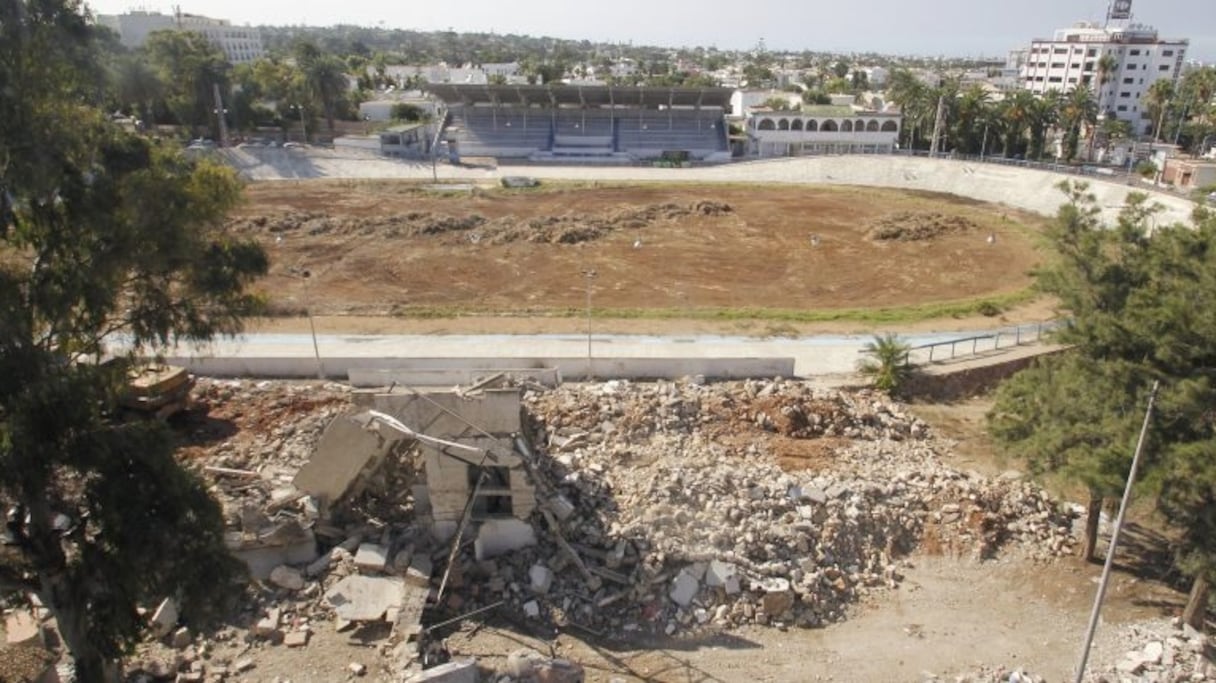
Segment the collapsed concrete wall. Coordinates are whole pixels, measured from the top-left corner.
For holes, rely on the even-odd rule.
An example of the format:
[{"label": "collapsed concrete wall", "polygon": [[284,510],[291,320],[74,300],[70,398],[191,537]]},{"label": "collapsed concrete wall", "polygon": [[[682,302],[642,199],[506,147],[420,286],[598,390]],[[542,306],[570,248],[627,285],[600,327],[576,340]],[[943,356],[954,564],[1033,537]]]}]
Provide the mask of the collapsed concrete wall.
[{"label": "collapsed concrete wall", "polygon": [[400,435],[385,435],[371,425],[370,417],[366,412],[353,415],[340,416],[332,421],[323,434],[314,454],[295,476],[293,484],[297,490],[307,492],[331,504],[344,494],[365,470],[374,469],[387,455],[391,449],[400,439]]}]

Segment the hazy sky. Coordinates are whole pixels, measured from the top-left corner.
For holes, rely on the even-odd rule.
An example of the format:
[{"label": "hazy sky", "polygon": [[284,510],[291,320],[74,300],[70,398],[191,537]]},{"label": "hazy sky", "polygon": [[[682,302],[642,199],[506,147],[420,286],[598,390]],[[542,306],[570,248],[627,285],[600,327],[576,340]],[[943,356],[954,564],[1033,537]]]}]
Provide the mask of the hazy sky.
[{"label": "hazy sky", "polygon": [[[178,0],[183,12],[229,19],[235,23],[326,26],[341,23],[394,28],[512,33],[669,46],[711,46],[740,49],[752,48],[763,38],[769,49],[849,51],[952,56],[1003,55],[1010,49],[1026,46],[1033,37],[1050,37],[1053,30],[1080,21],[1100,21],[1107,10],[1108,0],[831,0],[755,0],[727,3],[720,0],[609,0],[578,2],[554,0],[421,0],[388,2],[381,0]],[[1190,38],[1189,58],[1216,62],[1216,0],[1136,0],[1133,6],[1134,20],[1156,26],[1166,38]],[[173,0],[86,0],[96,13],[113,14],[135,9],[171,12]]]}]

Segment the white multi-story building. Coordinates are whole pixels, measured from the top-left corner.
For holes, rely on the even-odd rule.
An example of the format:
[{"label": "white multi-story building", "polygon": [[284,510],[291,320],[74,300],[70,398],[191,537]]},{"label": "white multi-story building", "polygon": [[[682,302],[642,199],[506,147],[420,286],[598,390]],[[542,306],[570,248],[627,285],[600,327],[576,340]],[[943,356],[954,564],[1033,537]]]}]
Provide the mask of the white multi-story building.
[{"label": "white multi-story building", "polygon": [[134,48],[142,46],[152,32],[163,30],[191,31],[201,34],[224,53],[229,62],[235,64],[251,62],[266,55],[260,31],[257,27],[233,26],[228,20],[216,19],[178,12],[172,15],[142,11],[133,11],[119,15],[98,15],[97,22],[115,31],[125,46]]},{"label": "white multi-story building", "polygon": [[[1152,134],[1154,124],[1142,99],[1153,83],[1164,78],[1176,83],[1182,69],[1188,41],[1162,39],[1152,27],[1130,22],[1130,0],[1115,0],[1106,25],[1080,23],[1071,28],[1056,30],[1052,39],[1040,39],[1033,41],[1020,68],[1020,84],[1037,95],[1052,90],[1067,92],[1077,87],[1087,87],[1093,90],[1101,113],[1129,122],[1135,135]],[[1114,58],[1114,67],[1106,77],[1105,86],[1101,84],[1100,61],[1106,54]]]}]

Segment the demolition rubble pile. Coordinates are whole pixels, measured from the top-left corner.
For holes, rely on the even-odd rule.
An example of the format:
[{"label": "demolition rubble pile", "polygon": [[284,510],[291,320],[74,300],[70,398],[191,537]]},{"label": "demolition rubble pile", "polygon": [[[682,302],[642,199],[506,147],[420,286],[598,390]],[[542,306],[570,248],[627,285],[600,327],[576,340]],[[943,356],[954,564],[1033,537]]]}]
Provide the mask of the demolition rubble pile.
[{"label": "demolition rubble pile", "polygon": [[968,218],[936,212],[914,211],[901,211],[881,217],[871,223],[866,233],[869,239],[879,241],[915,241],[931,239],[940,236],[974,231],[978,227],[976,223]]},{"label": "demolition rubble pile", "polygon": [[1114,666],[1092,668],[1087,679],[1117,683],[1147,681],[1216,681],[1216,665],[1213,661],[1210,639],[1204,634],[1182,623],[1180,619],[1133,624],[1123,629],[1119,635],[1120,649],[1126,651]]},{"label": "demolition rubble pile", "polygon": [[[366,461],[379,469],[362,491],[329,507],[290,486],[334,416],[349,413],[351,394],[337,386],[280,385],[276,395],[265,382],[202,382],[199,391],[217,415],[245,426],[235,437],[202,439],[207,457],[197,459],[221,499],[229,522],[231,544],[267,590],[245,624],[255,642],[303,646],[319,623],[387,622],[407,639],[417,634],[426,592],[440,599],[433,621],[487,607],[540,625],[569,626],[599,633],[677,634],[744,624],[816,626],[844,619],[847,607],[868,594],[898,585],[903,557],[915,549],[988,557],[1007,547],[1043,559],[1071,551],[1070,519],[1046,493],[1013,475],[991,479],[950,469],[936,458],[941,445],[921,422],[879,394],[827,391],[792,380],[703,383],[693,381],[648,383],[610,382],[524,392],[527,446],[518,447],[539,506],[525,522],[535,533],[506,552],[482,553],[477,547],[495,539],[485,526],[467,531],[445,579],[450,542],[434,538],[418,500],[420,459],[407,441],[400,448],[368,436],[383,451]],[[811,468],[785,471],[774,462],[775,449],[822,444],[831,454]]]},{"label": "demolition rubble pile", "polygon": [[455,216],[427,211],[414,211],[377,217],[335,217],[323,212],[298,211],[286,212],[278,215],[235,219],[231,225],[235,230],[247,232],[315,236],[332,234],[405,238],[447,235],[456,241],[495,244],[518,242],[569,244],[597,240],[619,230],[640,230],[659,223],[694,216],[720,216],[733,212],[729,204],[706,200],[686,204],[666,203],[639,207],[627,205],[593,214],[583,212],[532,218],[513,216],[490,218],[477,214]]},{"label": "demolition rubble pile", "polygon": [[[1071,548],[1070,520],[1046,493],[1013,477],[992,481],[954,471],[939,463],[925,425],[875,393],[848,394],[818,390],[794,381],[755,381],[706,385],[666,382],[638,384],[615,381],[527,395],[539,453],[535,463],[541,488],[553,486],[560,529],[588,570],[568,571],[570,557],[543,538],[539,547],[468,568],[498,577],[485,601],[505,598],[528,615],[605,631],[686,631],[702,625],[783,624],[814,626],[843,619],[845,607],[871,591],[898,584],[901,557],[930,535],[940,549],[988,556],[1011,542],[1040,558],[1065,553]],[[805,439],[827,436],[841,439],[831,466],[817,471],[783,472],[770,458],[771,437]]]},{"label": "demolition rubble pile", "polygon": [[[1096,658],[1092,652],[1084,680],[1095,683],[1144,683],[1148,681],[1172,682],[1189,681],[1216,681],[1216,665],[1213,661],[1210,637],[1182,623],[1180,618],[1139,622],[1121,627],[1102,638],[1102,649],[1114,653],[1123,652],[1122,656]],[[1043,683],[1044,679],[1020,668],[988,667],[943,677],[932,677],[931,681],[951,681],[955,683]]]}]

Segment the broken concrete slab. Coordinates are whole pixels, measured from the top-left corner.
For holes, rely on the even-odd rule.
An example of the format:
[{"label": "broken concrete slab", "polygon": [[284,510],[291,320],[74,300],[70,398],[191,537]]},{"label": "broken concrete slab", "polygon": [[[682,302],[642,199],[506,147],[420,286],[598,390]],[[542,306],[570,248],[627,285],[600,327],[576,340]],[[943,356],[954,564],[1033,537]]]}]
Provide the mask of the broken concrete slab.
[{"label": "broken concrete slab", "polygon": [[150,629],[154,637],[161,638],[169,634],[177,625],[179,618],[179,611],[176,602],[173,598],[165,598],[153,613],[150,622]]},{"label": "broken concrete slab", "polygon": [[532,526],[526,522],[516,519],[492,519],[484,522],[479,530],[478,535],[474,543],[475,557],[480,561],[536,544],[536,534]]},{"label": "broken concrete slab", "polygon": [[396,577],[374,577],[358,575],[344,577],[325,594],[326,601],[333,607],[338,617],[350,621],[379,621],[384,619],[387,611],[392,608],[400,609],[404,600],[406,587],[403,579]]},{"label": "broken concrete slab", "polygon": [[258,580],[267,580],[274,569],[281,565],[306,565],[311,563],[318,557],[316,539],[312,530],[302,528],[295,522],[279,526],[273,534],[249,538],[239,533],[230,533],[225,535],[225,543],[234,556],[241,560],[247,565],[251,577]]},{"label": "broken concrete slab", "polygon": [[675,602],[682,607],[688,607],[699,590],[699,582],[691,572],[686,569],[680,572],[673,580],[669,593],[669,597]]},{"label": "broken concrete slab", "polygon": [[413,393],[374,393],[356,392],[353,397],[356,404],[383,412],[394,417],[410,428],[437,438],[459,437],[467,434],[471,423],[489,434],[513,434],[521,431],[521,390],[517,388],[487,389],[475,397],[464,397],[450,391],[425,391]]},{"label": "broken concrete slab", "polygon": [[387,429],[383,433],[375,427],[371,415],[365,411],[336,417],[325,430],[312,456],[296,475],[291,484],[299,491],[316,497],[330,505],[345,495],[357,481],[365,469],[373,469],[403,436]]},{"label": "broken concrete slab", "polygon": [[387,549],[380,545],[371,543],[362,543],[358,548],[354,558],[355,565],[361,570],[379,572],[383,572],[387,566],[388,558]]},{"label": "broken concrete slab", "polygon": [[428,587],[433,573],[433,563],[429,556],[420,554],[413,556],[405,575],[405,579],[408,584],[419,587],[424,588]]},{"label": "broken concrete slab", "polygon": [[727,595],[734,595],[741,592],[741,586],[737,566],[731,563],[714,560],[709,563],[705,579],[707,585],[711,587],[722,587]]},{"label": "broken concrete slab", "polygon": [[415,674],[406,680],[407,683],[478,683],[478,671],[475,659],[469,659],[452,661]]},{"label": "broken concrete slab", "polygon": [[306,630],[298,630],[287,633],[284,637],[283,643],[286,647],[293,648],[302,647],[308,644],[310,632]]}]

